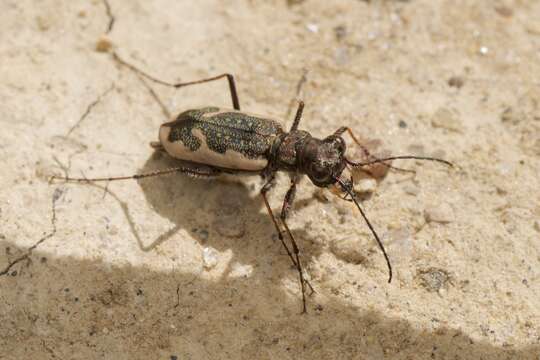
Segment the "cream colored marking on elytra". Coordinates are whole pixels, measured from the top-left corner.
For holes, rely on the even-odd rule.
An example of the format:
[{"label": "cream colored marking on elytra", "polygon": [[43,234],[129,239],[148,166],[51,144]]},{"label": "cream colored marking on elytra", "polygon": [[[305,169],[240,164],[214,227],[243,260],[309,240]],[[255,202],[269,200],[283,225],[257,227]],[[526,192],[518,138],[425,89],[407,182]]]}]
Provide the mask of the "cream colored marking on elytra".
[{"label": "cream colored marking on elytra", "polygon": [[215,152],[208,148],[205,137],[200,129],[192,129],[192,135],[198,138],[201,142],[200,147],[195,151],[191,150],[182,143],[182,141],[171,142],[167,141],[172,128],[166,126],[160,126],[159,137],[161,143],[164,147],[168,154],[175,158],[202,164],[210,165],[223,168],[240,170],[255,171],[262,170],[267,166],[268,162],[267,158],[260,157],[255,159],[251,159],[236,151],[228,150],[223,154]]}]

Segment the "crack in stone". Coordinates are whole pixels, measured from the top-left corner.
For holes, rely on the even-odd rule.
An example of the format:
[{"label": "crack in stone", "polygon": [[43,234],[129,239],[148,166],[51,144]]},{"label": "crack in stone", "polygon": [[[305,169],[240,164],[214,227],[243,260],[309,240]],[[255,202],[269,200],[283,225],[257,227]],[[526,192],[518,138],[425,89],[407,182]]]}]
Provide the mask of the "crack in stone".
[{"label": "crack in stone", "polygon": [[77,122],[69,129],[65,136],[69,137],[72,132],[77,128],[79,127],[82,122],[86,119],[94,107],[100,103],[105,96],[115,88],[115,84],[113,83],[112,82],[111,86],[100,95],[91,103],[89,104],[84,112]]},{"label": "crack in stone", "polygon": [[115,21],[116,20],[113,14],[109,3],[108,0],[103,0],[104,5],[106,10],[107,18],[108,16],[109,20],[107,27],[106,34],[109,34],[113,29]]},{"label": "crack in stone", "polygon": [[49,233],[45,235],[40,239],[33,245],[29,247],[25,254],[8,263],[4,270],[0,271],[0,276],[7,275],[12,268],[18,263],[29,258],[33,251],[42,243],[55,235],[57,231],[56,220],[56,201],[62,196],[63,192],[60,188],[56,188],[53,194],[52,199],[52,209],[51,223],[52,229]]}]

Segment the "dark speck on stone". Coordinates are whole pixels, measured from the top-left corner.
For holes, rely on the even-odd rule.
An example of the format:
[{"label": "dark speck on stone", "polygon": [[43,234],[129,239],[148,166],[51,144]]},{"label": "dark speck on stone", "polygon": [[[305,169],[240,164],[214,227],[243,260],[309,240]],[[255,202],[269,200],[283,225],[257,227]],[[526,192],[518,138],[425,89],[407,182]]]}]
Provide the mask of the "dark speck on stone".
[{"label": "dark speck on stone", "polygon": [[344,39],[347,35],[347,29],[345,25],[339,25],[334,28],[334,32],[336,39],[336,40],[340,41]]},{"label": "dark speck on stone", "polygon": [[407,128],[407,123],[405,121],[401,120],[400,120],[398,125],[399,125],[400,128]]},{"label": "dark speck on stone", "polygon": [[11,275],[12,276],[17,276],[18,272],[16,270],[12,272]]},{"label": "dark speck on stone", "polygon": [[178,357],[175,355],[171,355],[170,360],[178,360]]},{"label": "dark speck on stone", "polygon": [[453,76],[448,80],[448,84],[450,87],[454,87],[458,89],[460,89],[464,84],[464,79],[458,76]]},{"label": "dark speck on stone", "polygon": [[53,196],[53,201],[56,202],[61,196],[63,192],[64,191],[60,188],[56,188],[54,191]]}]

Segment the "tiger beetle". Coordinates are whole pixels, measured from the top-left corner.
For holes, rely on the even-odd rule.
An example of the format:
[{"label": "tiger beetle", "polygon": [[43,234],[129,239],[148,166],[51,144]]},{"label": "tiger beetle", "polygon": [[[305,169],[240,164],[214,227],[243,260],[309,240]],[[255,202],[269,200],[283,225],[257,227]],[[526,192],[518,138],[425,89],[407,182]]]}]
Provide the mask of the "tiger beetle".
[{"label": "tiger beetle", "polygon": [[[353,189],[352,169],[366,167],[378,163],[396,169],[386,162],[399,159],[411,159],[435,161],[453,166],[450,162],[442,159],[412,155],[377,158],[371,156],[358,140],[350,128],[343,126],[324,139],[313,137],[309,132],[298,129],[305,104],[300,100],[291,129],[287,133],[279,122],[266,117],[241,112],[234,76],[226,73],[217,76],[189,82],[173,83],[160,80],[142,71],[122,59],[113,51],[114,59],[140,76],[161,85],[177,88],[209,82],[224,78],[228,81],[233,109],[225,109],[212,106],[181,112],[174,120],[160,125],[158,141],[149,144],[155,149],[166,153],[178,161],[178,166],[152,172],[118,177],[92,178],[52,177],[66,181],[90,182],[138,179],[176,173],[183,173],[191,176],[209,178],[224,174],[259,174],[266,181],[259,191],[282,244],[298,273],[302,294],[303,313],[306,313],[306,285],[313,291],[313,286],[305,279],[299,255],[299,247],[287,223],[287,218],[294,200],[298,182],[306,174],[315,186],[330,189],[346,200],[353,202],[369,228],[385,258],[389,273],[388,282],[392,281],[392,268],[389,258],[377,233],[361,207]],[[275,217],[266,195],[275,183],[275,176],[278,171],[289,172],[291,183],[283,202],[279,218]],[[342,136],[346,133],[370,157],[370,161],[356,162],[345,157],[346,143]],[[284,232],[290,240],[290,247],[285,243]]]}]

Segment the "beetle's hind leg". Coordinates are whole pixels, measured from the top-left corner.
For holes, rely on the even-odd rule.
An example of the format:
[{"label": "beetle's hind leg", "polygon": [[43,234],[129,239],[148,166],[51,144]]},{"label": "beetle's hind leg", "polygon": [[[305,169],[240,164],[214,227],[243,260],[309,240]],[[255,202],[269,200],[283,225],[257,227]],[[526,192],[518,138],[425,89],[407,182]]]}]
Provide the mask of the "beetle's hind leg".
[{"label": "beetle's hind leg", "polygon": [[227,78],[231,95],[232,105],[235,110],[240,110],[240,106],[237,91],[236,85],[233,74],[226,73],[211,77],[203,79],[193,81],[185,82],[173,83],[161,80],[150,75],[144,72],[133,65],[120,58],[116,52],[113,52],[112,55],[114,59],[120,64],[128,68],[133,71],[140,76],[159,84],[166,86],[177,88],[193,85],[200,84],[213,81],[223,78]]},{"label": "beetle's hind leg", "polygon": [[53,175],[48,182],[52,182],[56,180],[62,180],[68,182],[90,183],[97,182],[106,182],[123,180],[138,179],[160,176],[176,173],[182,173],[192,177],[211,178],[215,177],[221,174],[220,170],[209,166],[187,163],[182,164],[182,165],[161,170],[144,173],[125,176],[111,177],[85,178],[87,177],[78,178],[66,176],[65,177]]}]

